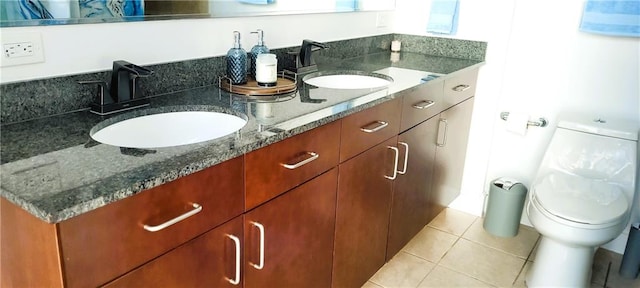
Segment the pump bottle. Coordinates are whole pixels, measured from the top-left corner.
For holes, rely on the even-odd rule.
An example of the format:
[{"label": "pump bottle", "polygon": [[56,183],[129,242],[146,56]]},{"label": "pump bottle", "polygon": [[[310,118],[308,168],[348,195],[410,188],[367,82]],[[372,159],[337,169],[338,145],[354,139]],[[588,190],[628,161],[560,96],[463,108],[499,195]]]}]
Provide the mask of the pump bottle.
[{"label": "pump bottle", "polygon": [[241,47],[240,40],[240,34],[238,31],[234,31],[234,43],[233,48],[229,49],[229,50],[226,56],[227,64],[227,76],[230,80],[231,84],[237,85],[238,84],[247,84],[247,54],[245,50]]},{"label": "pump bottle", "polygon": [[268,47],[264,44],[264,34],[263,30],[259,29],[256,29],[258,30],[250,33],[259,35],[258,36],[258,43],[252,47],[249,54],[250,56],[250,72],[251,76],[255,79],[256,75],[256,64],[258,55],[261,54],[269,53],[270,51]]}]

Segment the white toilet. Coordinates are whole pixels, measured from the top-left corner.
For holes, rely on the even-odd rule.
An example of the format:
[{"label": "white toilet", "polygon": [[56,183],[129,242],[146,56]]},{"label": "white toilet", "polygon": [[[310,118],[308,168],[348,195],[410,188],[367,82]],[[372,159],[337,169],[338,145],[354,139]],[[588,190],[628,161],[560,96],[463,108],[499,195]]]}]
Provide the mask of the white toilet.
[{"label": "white toilet", "polygon": [[561,117],[533,182],[526,209],[529,219],[538,232],[542,235],[533,264],[526,276],[527,287],[588,287],[590,282],[591,268],[595,251],[599,246],[616,238],[627,227],[635,186],[638,128],[636,123],[610,119],[594,119],[588,116],[574,114]]}]

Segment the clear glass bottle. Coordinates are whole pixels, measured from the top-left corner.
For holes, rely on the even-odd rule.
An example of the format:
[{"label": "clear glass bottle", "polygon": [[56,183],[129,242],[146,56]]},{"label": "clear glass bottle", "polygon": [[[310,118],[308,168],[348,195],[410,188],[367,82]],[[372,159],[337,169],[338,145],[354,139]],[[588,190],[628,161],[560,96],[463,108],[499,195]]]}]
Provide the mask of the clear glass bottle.
[{"label": "clear glass bottle", "polygon": [[231,84],[243,84],[247,83],[247,52],[241,47],[240,40],[240,32],[234,30],[234,46],[228,52],[226,56],[227,64],[227,76],[230,80]]},{"label": "clear glass bottle", "polygon": [[250,56],[250,72],[251,76],[255,79],[256,75],[256,61],[259,54],[269,53],[270,52],[269,48],[265,45],[264,40],[264,34],[263,30],[259,29],[256,29],[258,30],[254,32],[250,32],[253,34],[257,34],[258,36],[258,43],[252,47],[249,54]]}]

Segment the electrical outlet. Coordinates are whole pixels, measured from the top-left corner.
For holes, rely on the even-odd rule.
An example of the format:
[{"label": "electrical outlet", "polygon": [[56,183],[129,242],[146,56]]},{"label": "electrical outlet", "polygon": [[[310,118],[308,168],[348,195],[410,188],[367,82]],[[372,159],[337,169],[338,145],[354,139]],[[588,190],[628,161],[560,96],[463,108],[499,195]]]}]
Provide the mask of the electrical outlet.
[{"label": "electrical outlet", "polygon": [[0,59],[0,66],[5,67],[44,62],[44,54],[41,34],[38,32],[29,32],[25,33],[2,33],[2,45],[1,47],[3,51],[2,56]]},{"label": "electrical outlet", "polygon": [[10,58],[21,57],[29,57],[34,55],[33,43],[31,42],[23,42],[21,43],[14,43],[4,44],[4,50],[6,57]]},{"label": "electrical outlet", "polygon": [[389,24],[389,17],[388,13],[382,12],[378,12],[376,15],[376,27],[379,28],[383,28],[388,26]]}]

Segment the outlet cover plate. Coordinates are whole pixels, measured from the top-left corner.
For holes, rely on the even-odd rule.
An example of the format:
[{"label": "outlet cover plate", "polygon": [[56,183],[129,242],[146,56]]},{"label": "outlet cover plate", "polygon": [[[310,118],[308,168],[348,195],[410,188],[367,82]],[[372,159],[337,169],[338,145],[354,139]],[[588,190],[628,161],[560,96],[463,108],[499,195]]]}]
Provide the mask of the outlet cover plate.
[{"label": "outlet cover plate", "polygon": [[385,12],[378,12],[376,15],[376,26],[377,28],[381,28],[388,27],[389,26],[390,18],[389,14]]},{"label": "outlet cover plate", "polygon": [[[14,66],[21,65],[44,62],[45,62],[43,44],[41,34],[40,32],[9,33],[4,33],[3,31],[1,41],[1,47],[2,51],[0,61],[0,67]],[[28,51],[22,51],[18,53],[12,53],[7,49],[14,48],[12,49],[27,47]]]}]

